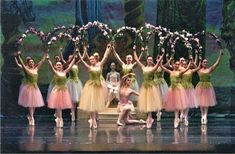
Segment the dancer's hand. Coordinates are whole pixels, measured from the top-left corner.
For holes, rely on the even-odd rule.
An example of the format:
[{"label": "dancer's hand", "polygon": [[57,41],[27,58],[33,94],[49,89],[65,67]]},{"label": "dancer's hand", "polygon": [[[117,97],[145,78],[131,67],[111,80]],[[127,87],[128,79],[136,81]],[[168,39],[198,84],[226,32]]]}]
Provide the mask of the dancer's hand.
[{"label": "dancer's hand", "polygon": [[133,48],[133,50],[136,50],[136,45],[134,45]]},{"label": "dancer's hand", "polygon": [[223,49],[221,49],[220,52],[221,55],[225,54],[224,53]]},{"label": "dancer's hand", "polygon": [[48,52],[46,55],[46,59],[49,60],[50,58]]},{"label": "dancer's hand", "polygon": [[21,55],[21,51],[18,51],[17,54],[17,56]]}]

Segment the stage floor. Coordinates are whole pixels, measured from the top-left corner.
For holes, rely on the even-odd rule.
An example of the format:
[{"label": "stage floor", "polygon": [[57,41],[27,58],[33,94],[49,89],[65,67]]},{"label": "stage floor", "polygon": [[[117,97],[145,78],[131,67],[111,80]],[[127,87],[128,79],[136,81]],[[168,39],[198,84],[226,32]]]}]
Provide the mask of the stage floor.
[{"label": "stage floor", "polygon": [[170,153],[174,152],[181,153],[195,152],[218,153],[235,153],[235,118],[210,118],[207,126],[201,126],[199,119],[190,119],[189,127],[185,127],[182,125],[177,129],[173,129],[173,119],[165,119],[163,118],[161,122],[154,122],[153,129],[146,129],[145,127],[136,125],[116,126],[115,121],[113,120],[99,120],[99,129],[89,129],[87,121],[83,120],[77,121],[73,123],[68,119],[64,119],[65,123],[64,128],[56,128],[52,117],[48,117],[36,116],[36,126],[28,126],[25,117],[1,117],[1,153],[16,153],[20,152],[37,153],[41,152],[45,153],[64,152],[72,153],[75,152],[81,152],[85,153],[90,152],[104,152],[108,153],[113,151],[119,153],[128,152],[126,153],[136,152],[140,153],[151,152],[157,152]]}]

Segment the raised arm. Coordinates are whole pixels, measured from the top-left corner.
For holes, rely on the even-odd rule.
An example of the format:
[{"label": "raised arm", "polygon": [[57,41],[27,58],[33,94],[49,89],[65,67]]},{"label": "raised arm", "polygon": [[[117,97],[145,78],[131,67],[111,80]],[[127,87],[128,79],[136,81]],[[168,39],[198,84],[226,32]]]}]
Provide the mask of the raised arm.
[{"label": "raised arm", "polygon": [[101,66],[103,66],[107,59],[111,51],[111,44],[109,44],[111,43],[107,44],[106,50],[102,59],[100,63]]},{"label": "raised arm", "polygon": [[16,57],[14,57],[16,63],[18,67],[22,69],[23,68],[22,65],[21,65]]},{"label": "raised arm", "polygon": [[116,57],[118,61],[121,66],[125,65],[125,64],[121,59],[117,53],[114,46],[112,47],[114,56]]},{"label": "raised arm", "polygon": [[209,68],[211,73],[213,71],[214,71],[216,67],[217,67],[221,60],[223,54],[223,50],[221,48],[219,56],[214,64]]},{"label": "raised arm", "polygon": [[[166,57],[167,62],[164,64],[164,67],[168,67],[172,68],[172,66],[170,64],[173,59],[172,55],[170,58],[167,56]],[[169,58],[169,59],[168,60],[168,58]]]},{"label": "raised arm", "polygon": [[19,50],[17,53],[19,61],[22,67],[22,68],[26,70],[27,69],[26,66],[23,61],[21,57],[21,52]]},{"label": "raised arm", "polygon": [[54,73],[56,73],[56,70],[55,70],[53,65],[48,54],[47,54],[46,58],[49,64],[49,65]]},{"label": "raised arm", "polygon": [[82,59],[87,58],[89,61],[89,57],[91,56],[89,56],[87,51],[89,46],[88,45],[84,43],[83,48],[83,56],[84,58]]},{"label": "raised arm", "polygon": [[60,56],[63,63],[65,64],[66,62],[63,56],[62,52],[62,48],[58,49],[60,50]]},{"label": "raised arm", "polygon": [[90,64],[89,66],[84,60],[79,51],[78,53],[79,57],[82,63],[88,68],[90,68]]},{"label": "raised arm", "polygon": [[197,67],[198,68],[192,69],[192,72],[197,72],[201,67],[201,62],[202,64],[201,58],[199,62],[199,63]]},{"label": "raised arm", "polygon": [[197,50],[196,48],[195,53],[194,65],[197,66],[198,60],[198,48]]},{"label": "raised arm", "polygon": [[[141,52],[138,58],[139,60],[139,62],[142,57],[144,52],[144,48],[141,48]],[[133,68],[136,67],[137,63],[138,62],[134,62],[133,64]]]},{"label": "raised arm", "polygon": [[75,59],[77,56],[78,55],[73,55],[72,61],[70,62],[68,67],[64,70],[67,74],[73,65],[74,65]]},{"label": "raised arm", "polygon": [[134,52],[133,50],[134,56],[134,58],[139,66],[142,68],[145,66],[139,61],[141,60],[139,60],[136,52],[136,48],[134,46],[133,48]]},{"label": "raised arm", "polygon": [[163,53],[153,68],[153,71],[156,71],[160,64],[161,62],[162,64],[162,58],[163,60],[164,53]]},{"label": "raised arm", "polygon": [[192,61],[192,59],[190,59],[189,63],[186,69],[180,71],[180,74],[183,74],[188,71],[191,65]]},{"label": "raised arm", "polygon": [[166,72],[170,74],[171,72],[171,70],[167,69],[162,63],[161,61],[160,66],[165,72]]},{"label": "raised arm", "polygon": [[40,70],[40,68],[43,64],[45,61],[47,54],[45,52],[42,58],[36,66],[38,70],[39,68]]}]

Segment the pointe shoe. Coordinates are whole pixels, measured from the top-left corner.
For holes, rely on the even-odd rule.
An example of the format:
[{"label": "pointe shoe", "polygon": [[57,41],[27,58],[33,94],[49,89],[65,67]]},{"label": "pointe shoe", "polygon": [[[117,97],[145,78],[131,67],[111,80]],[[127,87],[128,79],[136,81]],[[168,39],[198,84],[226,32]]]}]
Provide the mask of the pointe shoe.
[{"label": "pointe shoe", "polygon": [[31,120],[31,125],[34,126],[35,126],[35,121],[33,117]]},{"label": "pointe shoe", "polygon": [[28,124],[31,125],[31,117],[28,115],[27,114]]},{"label": "pointe shoe", "polygon": [[62,117],[59,121],[59,127],[61,127],[61,129],[64,125]]},{"label": "pointe shoe", "polygon": [[180,114],[180,117],[179,122],[183,122],[184,118],[183,114]]},{"label": "pointe shoe", "polygon": [[204,123],[204,118],[202,116],[201,121],[201,125],[205,124]]},{"label": "pointe shoe", "polygon": [[57,118],[55,119],[56,125],[56,127],[60,127],[60,122],[59,118]]},{"label": "pointe shoe", "polygon": [[158,112],[157,115],[157,122],[161,121],[161,118],[162,112]]},{"label": "pointe shoe", "polygon": [[97,129],[97,124],[96,120],[94,121],[93,121],[92,125],[94,129]]},{"label": "pointe shoe", "polygon": [[204,123],[206,126],[207,122],[207,117],[205,117],[204,119]]},{"label": "pointe shoe", "polygon": [[187,126],[189,125],[189,123],[186,117],[184,120],[184,125]]},{"label": "pointe shoe", "polygon": [[154,120],[152,119],[150,120],[148,120],[146,126],[148,129],[152,127],[152,124]]},{"label": "pointe shoe", "polygon": [[75,113],[73,112],[70,113],[71,117],[71,121],[74,122],[75,120]]},{"label": "pointe shoe", "polygon": [[123,126],[125,124],[122,124],[119,120],[115,123],[119,126]]},{"label": "pointe shoe", "polygon": [[92,128],[92,119],[90,119],[88,120],[89,126],[89,128]]},{"label": "pointe shoe", "polygon": [[178,118],[174,120],[174,128],[176,129],[179,125],[180,119]]}]

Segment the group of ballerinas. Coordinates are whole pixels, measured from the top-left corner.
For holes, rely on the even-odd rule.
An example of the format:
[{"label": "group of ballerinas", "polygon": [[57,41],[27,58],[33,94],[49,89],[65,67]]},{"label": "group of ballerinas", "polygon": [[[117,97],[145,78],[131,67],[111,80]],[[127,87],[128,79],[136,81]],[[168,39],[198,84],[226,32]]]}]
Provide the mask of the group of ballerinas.
[{"label": "group of ballerinas", "polygon": [[[78,109],[90,112],[89,121],[89,128],[97,128],[97,119],[98,112],[105,110],[115,96],[118,98],[119,102],[118,108],[119,116],[117,121],[117,125],[124,125],[130,123],[146,124],[146,128],[151,128],[154,121],[152,117],[152,112],[157,112],[157,121],[161,121],[161,110],[163,109],[169,112],[175,112],[174,128],[178,127],[180,120],[188,127],[188,112],[190,108],[195,108],[200,107],[202,116],[201,121],[202,124],[207,124],[207,119],[208,107],[216,105],[216,99],[214,90],[210,80],[211,73],[218,65],[223,54],[222,49],[216,62],[209,68],[206,59],[202,60],[196,56],[194,62],[190,56],[188,61],[181,57],[179,61],[171,58],[163,65],[164,49],[161,50],[161,55],[157,56],[155,64],[152,56],[147,56],[147,65],[145,66],[140,60],[145,49],[141,47],[141,53],[138,58],[135,45],[133,48],[135,62],[133,63],[132,55],[126,55],[126,62],[123,62],[115,50],[114,43],[108,43],[103,57],[101,61],[98,52],[90,56],[87,54],[88,45],[84,44],[83,49],[83,56],[77,48],[73,55],[69,56],[68,61],[64,61],[60,56],[55,56],[55,64],[52,63],[48,54],[45,54],[37,65],[32,57],[26,57],[26,63],[22,60],[20,51],[15,58],[17,65],[24,71],[25,77],[20,89],[18,104],[29,109],[29,114],[27,117],[30,125],[35,125],[34,116],[35,108],[44,106],[44,102],[40,91],[37,85],[38,71],[46,59],[47,59],[54,75],[48,90],[48,108],[56,110],[55,115],[56,127],[63,127],[62,109],[71,109],[71,120],[75,121],[75,110],[78,103]],[[102,69],[111,52],[113,53],[121,65],[122,70],[121,77],[119,73],[115,71],[115,63],[111,63],[111,71],[107,76],[107,83],[102,75]],[[78,75],[78,65],[81,61],[88,70],[89,78],[83,87]],[[134,109],[132,101],[137,101],[137,108],[140,112],[148,114],[146,121],[133,119],[131,113]],[[134,69],[137,65],[142,68],[143,76],[143,81],[140,90],[134,73]],[[192,83],[192,77],[194,72],[197,72],[200,78],[200,80],[195,89]],[[165,73],[169,73],[171,83],[169,88],[163,76]],[[89,62],[84,61],[88,58]],[[65,75],[68,74],[68,79]]]}]

